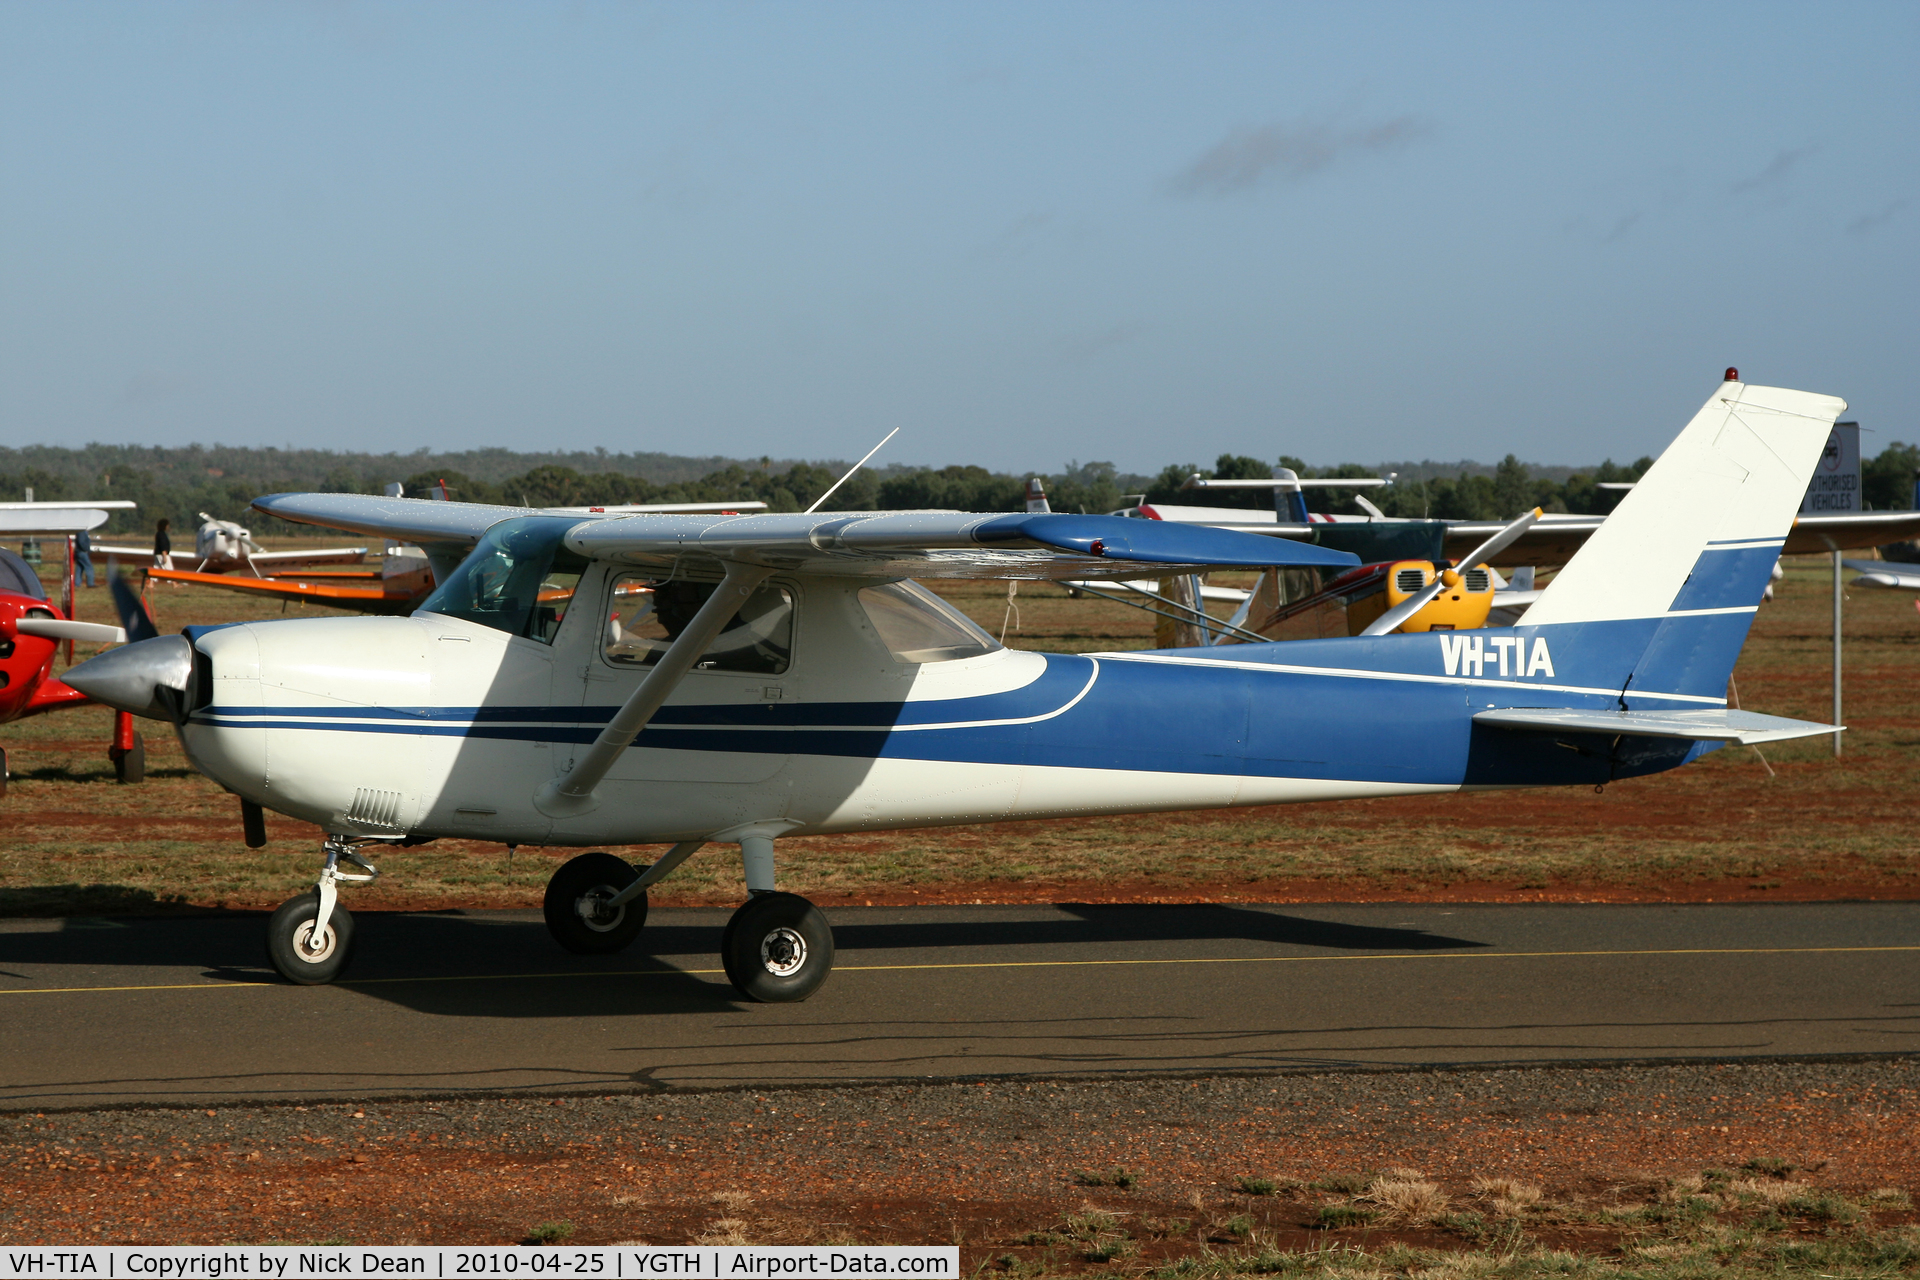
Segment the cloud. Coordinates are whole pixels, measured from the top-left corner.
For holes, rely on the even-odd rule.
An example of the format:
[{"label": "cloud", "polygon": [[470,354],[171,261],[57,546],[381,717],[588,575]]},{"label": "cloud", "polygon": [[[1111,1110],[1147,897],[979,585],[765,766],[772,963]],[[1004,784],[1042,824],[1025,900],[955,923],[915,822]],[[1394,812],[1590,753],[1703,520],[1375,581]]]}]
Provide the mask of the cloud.
[{"label": "cloud", "polygon": [[1329,168],[1345,154],[1397,150],[1428,135],[1429,128],[1413,116],[1400,116],[1377,124],[1347,128],[1309,121],[1236,129],[1165,183],[1170,193],[1186,196],[1231,196],[1270,181],[1297,182]]},{"label": "cloud", "polygon": [[1107,351],[1133,341],[1141,332],[1139,325],[1124,324],[1097,331],[1085,332],[1056,338],[1046,345],[1053,364],[1064,367],[1082,366],[1090,363]]},{"label": "cloud", "polygon": [[1889,203],[1877,212],[1861,214],[1848,223],[1845,229],[1850,235],[1864,235],[1876,229],[1906,208],[1908,202],[1904,200],[1896,200]]},{"label": "cloud", "polygon": [[1054,216],[1050,213],[1030,212],[1015,219],[975,251],[978,257],[989,260],[1012,260],[1026,256],[1052,227]]},{"label": "cloud", "polygon": [[1731,184],[1729,189],[1732,194],[1745,194],[1762,191],[1783,185],[1800,161],[1813,154],[1818,149],[1813,144],[1795,149],[1782,148],[1767,166],[1754,175]]},{"label": "cloud", "polygon": [[135,373],[125,379],[121,386],[118,401],[126,405],[148,405],[175,398],[191,389],[185,379],[162,369],[150,368]]},{"label": "cloud", "polygon": [[1643,217],[1643,211],[1635,211],[1618,218],[1608,232],[1602,236],[1600,242],[1604,244],[1614,243],[1624,238]]}]

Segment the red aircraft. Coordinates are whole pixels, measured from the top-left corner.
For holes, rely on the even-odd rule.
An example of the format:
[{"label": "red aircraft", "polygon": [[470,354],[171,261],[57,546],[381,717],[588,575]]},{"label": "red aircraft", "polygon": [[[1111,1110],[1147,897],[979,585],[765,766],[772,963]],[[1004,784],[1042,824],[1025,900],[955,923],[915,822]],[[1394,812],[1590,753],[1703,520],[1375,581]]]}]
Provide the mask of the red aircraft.
[{"label": "red aircraft", "polygon": [[[125,642],[127,633],[119,627],[70,620],[69,613],[50,601],[33,567],[15,553],[0,548],[0,724],[66,707],[91,704],[88,698],[52,675],[54,659],[62,642]],[[137,782],[144,776],[144,744],[129,714],[116,712],[114,738],[108,752],[120,782]],[[5,749],[0,748],[0,795],[4,794],[7,774]]]}]

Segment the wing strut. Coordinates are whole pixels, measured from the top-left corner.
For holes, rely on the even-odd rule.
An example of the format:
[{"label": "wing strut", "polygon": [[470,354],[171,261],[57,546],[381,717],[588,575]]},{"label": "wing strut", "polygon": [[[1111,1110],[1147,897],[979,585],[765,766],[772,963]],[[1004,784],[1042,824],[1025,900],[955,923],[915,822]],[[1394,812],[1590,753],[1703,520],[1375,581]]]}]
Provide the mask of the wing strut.
[{"label": "wing strut", "polygon": [[534,796],[534,806],[549,817],[564,818],[592,812],[601,802],[594,792],[608,771],[755,590],[773,572],[773,568],[728,561],[723,581],[659,658],[626,703],[618,710],[570,773],[545,783]]}]

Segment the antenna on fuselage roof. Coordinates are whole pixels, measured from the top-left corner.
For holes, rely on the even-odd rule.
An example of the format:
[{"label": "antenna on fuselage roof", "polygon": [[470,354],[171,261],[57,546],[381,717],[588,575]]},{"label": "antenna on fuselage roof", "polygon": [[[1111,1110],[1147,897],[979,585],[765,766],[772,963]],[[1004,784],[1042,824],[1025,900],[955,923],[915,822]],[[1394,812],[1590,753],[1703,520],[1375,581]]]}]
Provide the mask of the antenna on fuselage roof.
[{"label": "antenna on fuselage roof", "polygon": [[901,429],[897,427],[891,431],[865,455],[845,474],[808,507],[803,514],[811,514],[829,497],[850,478]]}]

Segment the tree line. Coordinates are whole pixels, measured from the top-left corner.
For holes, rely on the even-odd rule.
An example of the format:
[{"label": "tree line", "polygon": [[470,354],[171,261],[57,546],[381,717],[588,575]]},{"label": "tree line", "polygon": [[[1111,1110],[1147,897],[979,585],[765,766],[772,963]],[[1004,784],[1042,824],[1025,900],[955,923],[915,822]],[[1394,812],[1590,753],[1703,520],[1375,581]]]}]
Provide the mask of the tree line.
[{"label": "tree line", "polygon": [[[197,527],[199,512],[248,524],[258,534],[312,532],[248,510],[253,497],[283,491],[380,493],[397,480],[409,496],[426,497],[443,485],[454,500],[539,507],[698,502],[762,501],[775,511],[803,511],[844,473],[845,464],[762,459],[755,462],[658,454],[517,454],[499,449],[450,454],[348,454],[319,450],[216,448],[153,449],[92,445],[81,448],[0,449],[0,499],[15,500],[30,486],[38,500],[133,499],[138,510],[115,513],[105,532],[124,536],[147,532],[164,516],[180,531]],[[1275,463],[1245,455],[1221,454],[1210,469],[1193,463],[1171,464],[1152,476],[1121,472],[1110,462],[1070,463],[1059,472],[1000,473],[973,464],[932,467],[889,466],[863,470],[831,495],[823,511],[930,509],[1022,511],[1029,477],[1041,475],[1054,511],[1104,513],[1141,501],[1270,510],[1273,496],[1265,490],[1196,491],[1182,488],[1190,477],[1268,479]],[[1350,463],[1317,469],[1290,455],[1275,460],[1306,478],[1371,476],[1398,469],[1396,483],[1358,492],[1389,516],[1416,518],[1487,520],[1509,518],[1536,505],[1550,512],[1598,514],[1610,510],[1622,492],[1598,488],[1604,482],[1637,480],[1653,459],[1576,468],[1529,466],[1510,454],[1497,465],[1412,463],[1379,468]],[[1871,510],[1908,509],[1912,504],[1920,447],[1896,442],[1863,464],[1863,498]],[[1359,514],[1352,491],[1322,490],[1309,495],[1316,511]]]}]

